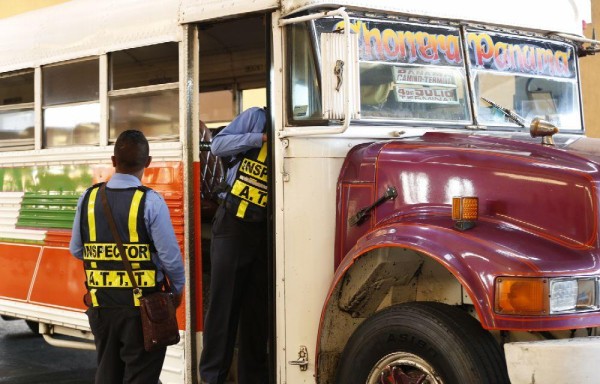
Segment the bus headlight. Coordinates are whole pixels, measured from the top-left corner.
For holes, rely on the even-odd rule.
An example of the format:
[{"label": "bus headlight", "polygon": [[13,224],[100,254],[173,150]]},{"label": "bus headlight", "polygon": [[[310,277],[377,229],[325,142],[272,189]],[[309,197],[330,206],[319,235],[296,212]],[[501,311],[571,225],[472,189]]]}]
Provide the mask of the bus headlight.
[{"label": "bus headlight", "polygon": [[550,312],[553,313],[566,311],[575,309],[577,304],[578,286],[576,279],[570,279],[568,280],[550,280]]},{"label": "bus headlight", "polygon": [[496,279],[495,311],[500,314],[523,315],[540,315],[569,313],[594,310],[598,310],[598,279],[594,277],[576,278],[539,278],[517,277],[500,277]]},{"label": "bus headlight", "polygon": [[595,310],[598,309],[597,294],[597,278],[579,278],[577,279],[550,279],[550,307],[551,313],[569,312]]}]

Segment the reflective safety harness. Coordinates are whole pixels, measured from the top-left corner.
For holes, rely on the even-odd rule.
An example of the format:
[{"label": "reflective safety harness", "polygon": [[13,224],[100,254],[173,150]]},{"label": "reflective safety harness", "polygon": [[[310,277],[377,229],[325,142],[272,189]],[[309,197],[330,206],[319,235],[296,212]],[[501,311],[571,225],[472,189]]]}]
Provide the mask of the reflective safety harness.
[{"label": "reflective safety harness", "polygon": [[[88,190],[81,204],[81,232],[83,243],[83,257],[86,282],[94,307],[125,306],[139,306],[139,297],[135,297],[132,293],[132,285],[125,268],[116,243],[113,238],[109,225],[104,213],[101,200],[98,194],[101,184],[97,184]],[[146,293],[158,290],[156,282],[156,267],[151,258],[151,253],[154,249],[147,231],[144,219],[144,210],[145,198],[148,188],[142,186],[137,188],[115,189],[106,188],[108,202],[112,209],[117,229],[123,241],[124,249],[132,266],[137,285]]]},{"label": "reflective safety harness", "polygon": [[250,150],[241,158],[239,167],[233,184],[225,199],[225,205],[226,209],[239,218],[248,221],[262,221],[266,218],[268,169],[266,164],[268,151],[266,142],[261,146],[263,147]]}]

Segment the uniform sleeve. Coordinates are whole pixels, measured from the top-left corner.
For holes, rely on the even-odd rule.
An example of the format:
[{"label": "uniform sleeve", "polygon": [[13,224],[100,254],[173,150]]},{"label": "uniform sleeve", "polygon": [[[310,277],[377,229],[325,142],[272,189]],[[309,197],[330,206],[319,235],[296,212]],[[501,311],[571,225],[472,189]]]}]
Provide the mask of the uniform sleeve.
[{"label": "uniform sleeve", "polygon": [[254,148],[260,148],[262,145],[262,136],[264,129],[266,120],[266,116],[263,110],[259,108],[251,108],[239,115],[226,127],[214,137],[211,143],[211,152],[217,156],[233,156],[247,151]]},{"label": "uniform sleeve", "polygon": [[75,257],[79,259],[83,259],[83,245],[81,237],[81,228],[80,224],[81,220],[81,204],[85,195],[84,192],[79,198],[73,224],[71,238],[69,246],[70,253]]},{"label": "uniform sleeve", "polygon": [[171,284],[172,290],[176,293],[182,293],[185,283],[185,272],[179,245],[176,238],[167,206],[165,202],[157,192],[149,190],[146,200],[145,219],[148,230],[157,251],[157,267],[162,269],[167,275]]}]

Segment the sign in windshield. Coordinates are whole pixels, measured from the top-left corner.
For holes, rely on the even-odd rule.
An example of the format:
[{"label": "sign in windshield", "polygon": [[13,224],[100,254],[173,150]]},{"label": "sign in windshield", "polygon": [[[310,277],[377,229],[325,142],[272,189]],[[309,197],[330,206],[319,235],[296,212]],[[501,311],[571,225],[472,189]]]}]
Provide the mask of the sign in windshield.
[{"label": "sign in windshield", "polygon": [[[358,34],[360,79],[361,114],[363,118],[426,120],[444,120],[452,123],[470,120],[467,98],[465,67],[460,33],[457,28],[420,25],[416,24],[363,19],[365,20],[352,20],[350,27],[353,33]],[[344,27],[344,21],[329,19],[317,22],[318,32],[341,31]]]}]

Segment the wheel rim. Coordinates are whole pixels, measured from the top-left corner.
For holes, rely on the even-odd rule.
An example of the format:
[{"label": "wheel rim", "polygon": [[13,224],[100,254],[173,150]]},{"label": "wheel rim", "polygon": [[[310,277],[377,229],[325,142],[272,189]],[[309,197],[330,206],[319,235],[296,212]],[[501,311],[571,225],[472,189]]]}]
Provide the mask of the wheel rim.
[{"label": "wheel rim", "polygon": [[430,364],[416,355],[404,352],[396,352],[383,357],[375,366],[371,371],[366,382],[368,384],[443,384],[443,382]]}]

